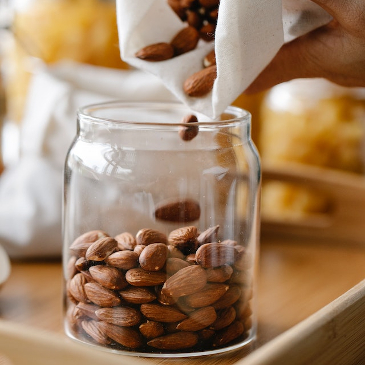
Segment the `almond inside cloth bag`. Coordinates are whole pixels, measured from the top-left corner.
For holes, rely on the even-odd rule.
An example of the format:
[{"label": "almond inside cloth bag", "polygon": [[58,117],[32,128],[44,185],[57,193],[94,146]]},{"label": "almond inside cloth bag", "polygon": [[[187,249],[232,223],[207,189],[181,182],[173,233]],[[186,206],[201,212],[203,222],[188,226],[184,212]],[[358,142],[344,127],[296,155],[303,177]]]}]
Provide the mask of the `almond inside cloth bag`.
[{"label": "almond inside cloth bag", "polygon": [[[195,49],[167,60],[155,62],[150,62],[136,57],[136,52],[149,45],[162,42],[169,43],[180,30],[188,26],[183,17],[182,20],[169,4],[178,3],[179,0],[117,0],[117,18],[121,56],[124,61],[135,67],[156,75],[175,96],[194,111],[215,118],[243,92],[269,63],[283,44],[327,23],[332,19],[330,15],[317,5],[309,0],[220,0],[214,40],[210,42],[200,39]],[[183,85],[186,79],[203,68],[203,59],[214,47],[215,51],[217,70],[213,89],[206,95],[199,97],[191,97],[184,92]],[[211,1],[180,1],[180,3],[199,4],[212,3]]]}]

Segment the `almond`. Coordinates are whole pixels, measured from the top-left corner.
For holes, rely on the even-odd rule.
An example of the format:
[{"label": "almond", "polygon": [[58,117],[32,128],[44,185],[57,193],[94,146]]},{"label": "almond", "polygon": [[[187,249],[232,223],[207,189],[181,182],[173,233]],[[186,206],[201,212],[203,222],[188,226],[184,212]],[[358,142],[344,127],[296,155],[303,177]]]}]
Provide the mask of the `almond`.
[{"label": "almond", "polygon": [[206,8],[210,8],[217,7],[219,4],[220,0],[199,0],[200,5]]},{"label": "almond", "polygon": [[164,333],[164,328],[162,324],[158,322],[148,320],[147,322],[143,323],[139,326],[139,330],[144,337],[148,339],[152,339],[163,335]]},{"label": "almond", "polygon": [[198,135],[199,129],[198,125],[188,125],[192,123],[197,123],[198,121],[197,117],[194,115],[186,115],[181,121],[182,125],[179,126],[179,132],[178,132],[181,139],[185,141],[190,141],[196,137]]},{"label": "almond", "polygon": [[197,334],[193,332],[177,332],[166,335],[152,339],[147,344],[152,347],[160,349],[169,350],[175,350],[188,348],[192,347],[196,345],[199,339]]},{"label": "almond", "polygon": [[157,230],[145,228],[140,230],[139,230],[136,235],[136,240],[138,245],[144,245],[146,246],[153,243],[163,243],[167,244],[168,243],[167,236],[163,233]]},{"label": "almond", "polygon": [[207,23],[202,26],[199,31],[200,38],[207,42],[210,42],[214,40],[215,36],[216,25],[215,22],[213,23]]},{"label": "almond", "polygon": [[102,307],[109,307],[118,306],[120,303],[120,299],[113,291],[108,289],[97,283],[86,283],[84,286],[87,297],[91,302],[98,305]]},{"label": "almond", "polygon": [[170,42],[174,50],[174,56],[178,56],[185,53],[190,51],[196,48],[197,45],[200,37],[199,32],[194,27],[190,26],[188,26],[179,31]]},{"label": "almond", "polygon": [[176,247],[185,254],[188,254],[196,251],[196,239],[198,235],[196,226],[187,226],[189,227],[184,227],[176,229],[170,232],[169,237],[168,235],[168,240],[170,244]]},{"label": "almond", "polygon": [[239,258],[235,261],[234,266],[237,270],[245,271],[250,269],[253,265],[253,256],[251,252],[247,252],[244,248],[240,246],[236,246],[235,249],[237,250]]},{"label": "almond", "polygon": [[197,308],[208,306],[214,303],[226,293],[229,287],[229,286],[224,284],[218,283],[209,283],[203,288],[197,292],[185,297],[186,304],[192,307]]},{"label": "almond", "polygon": [[195,73],[186,79],[183,85],[183,89],[186,94],[191,97],[202,97],[209,93],[213,88],[214,83],[217,75],[217,70],[216,65],[212,65],[201,70]]},{"label": "almond", "polygon": [[141,347],[143,343],[141,335],[135,330],[131,328],[127,327],[123,327],[104,322],[100,322],[99,327],[106,335],[116,342],[120,344],[125,347],[133,349]]},{"label": "almond", "polygon": [[216,330],[220,330],[230,325],[236,318],[236,313],[235,309],[231,306],[222,310],[217,314],[218,318],[216,319],[214,323],[212,323],[210,328]]},{"label": "almond", "polygon": [[199,235],[197,238],[199,245],[202,245],[206,243],[217,242],[217,236],[219,228],[219,225],[215,225],[217,226],[210,227],[201,233]]},{"label": "almond", "polygon": [[98,343],[104,345],[108,345],[112,342],[108,336],[107,336],[100,330],[98,322],[93,320],[87,321],[86,322],[85,320],[81,322],[81,325],[85,332],[91,337]]},{"label": "almond", "polygon": [[125,276],[128,283],[129,283],[134,286],[152,286],[161,285],[165,282],[166,278],[166,273],[161,271],[154,272],[150,271],[145,271],[144,269],[140,268],[134,268],[127,271]]},{"label": "almond", "polygon": [[148,288],[140,287],[133,287],[133,286],[119,292],[119,293],[122,299],[129,303],[138,304],[148,303],[151,302],[156,299],[156,295],[149,290]]},{"label": "almond", "polygon": [[141,253],[139,257],[139,261],[140,265],[144,270],[151,271],[157,271],[161,270],[164,266],[168,256],[169,251],[165,243],[155,243],[147,246]]},{"label": "almond", "polygon": [[184,320],[177,325],[177,329],[183,331],[198,331],[212,324],[216,320],[217,316],[215,309],[210,306],[208,306],[197,310],[189,314],[189,318]]},{"label": "almond", "polygon": [[215,50],[213,49],[204,57],[203,61],[203,65],[205,68],[208,67],[215,65],[216,65],[216,61]]},{"label": "almond", "polygon": [[79,256],[85,256],[85,254],[89,246],[94,242],[101,238],[107,237],[109,236],[106,232],[99,230],[94,230],[85,233],[75,239],[75,241],[71,244],[70,249],[73,253]]},{"label": "almond", "polygon": [[180,270],[190,265],[189,264],[188,262],[184,260],[179,258],[171,257],[172,258],[168,258],[166,262],[166,271],[167,275],[171,276]]},{"label": "almond", "polygon": [[82,315],[83,317],[87,317],[92,319],[97,320],[98,318],[95,313],[96,310],[100,308],[99,306],[92,304],[90,304],[79,302],[76,307]]},{"label": "almond", "polygon": [[162,42],[158,43],[157,43],[149,45],[139,50],[135,55],[138,58],[146,61],[155,62],[162,61],[170,59],[174,56],[174,49],[172,45],[168,43]]},{"label": "almond", "polygon": [[214,335],[215,333],[215,331],[211,329],[205,328],[207,329],[200,330],[198,334],[200,339],[204,341],[210,340]]},{"label": "almond", "polygon": [[192,10],[188,9],[185,13],[186,17],[186,22],[191,26],[197,29],[201,29],[200,28],[203,24],[203,18],[201,14],[197,11]]},{"label": "almond", "polygon": [[179,249],[172,245],[168,245],[169,255],[170,258],[175,258],[184,259],[185,256]]},{"label": "almond", "polygon": [[185,223],[195,221],[199,219],[201,211],[199,203],[192,199],[186,199],[184,200],[169,200],[161,202],[156,208],[154,215],[157,219],[165,221],[178,223],[179,222]]},{"label": "almond", "polygon": [[214,308],[217,309],[223,309],[228,307],[232,305],[240,298],[241,294],[241,290],[238,286],[232,285],[234,286],[230,286],[226,293],[218,300],[213,304]]},{"label": "almond", "polygon": [[104,260],[112,253],[117,249],[117,242],[114,238],[110,237],[104,237],[106,238],[101,238],[90,245],[86,252],[85,257],[88,260],[98,261],[102,261]]},{"label": "almond", "polygon": [[189,295],[194,293],[202,289],[205,285],[207,280],[205,270],[199,266],[195,265],[190,266],[182,269],[168,279],[167,279],[162,288],[162,292],[166,295],[177,298],[185,295]]},{"label": "almond", "polygon": [[112,266],[116,268],[124,270],[128,270],[130,269],[138,266],[138,260],[139,256],[137,252],[126,250],[124,251],[118,251],[113,253],[106,258],[105,262],[110,266]]},{"label": "almond", "polygon": [[166,306],[158,304],[142,304],[140,308],[142,313],[147,319],[159,322],[175,322],[180,321],[188,317],[187,316],[174,307]]},{"label": "almond", "polygon": [[235,262],[237,253],[234,247],[230,246],[220,243],[207,243],[199,247],[199,248],[196,252],[196,260],[198,264],[205,268],[212,268],[222,266],[228,264],[232,264]]},{"label": "almond", "polygon": [[157,288],[159,289],[156,289],[157,298],[158,302],[164,305],[173,305],[176,303],[176,299],[172,297],[165,294],[161,289],[162,288]]},{"label": "almond", "polygon": [[118,290],[122,289],[128,285],[128,284],[123,273],[116,268],[102,265],[94,266],[89,268],[89,272],[94,280],[106,288],[114,290]]},{"label": "almond", "polygon": [[219,347],[227,344],[236,339],[244,333],[245,329],[244,330],[244,325],[240,322],[239,321],[235,321],[230,325],[217,333],[215,336],[213,343],[213,347]]},{"label": "almond", "polygon": [[138,254],[138,257],[147,246],[139,244],[135,246],[134,251],[134,252]]},{"label": "almond", "polygon": [[72,297],[76,299],[77,301],[86,303],[89,302],[84,286],[87,282],[84,276],[80,273],[78,273],[71,279],[69,284],[68,289]]},{"label": "almond", "polygon": [[73,256],[71,256],[67,264],[67,268],[66,271],[67,275],[66,279],[71,279],[78,271],[77,267],[75,265],[77,261],[77,257]]},{"label": "almond", "polygon": [[114,237],[118,244],[118,248],[121,250],[133,250],[135,247],[137,243],[135,238],[131,233],[127,232],[124,232]]},{"label": "almond", "polygon": [[181,5],[180,0],[167,0],[169,5],[172,9],[179,17],[181,20],[185,20],[186,16],[185,14],[185,10],[183,6]]},{"label": "almond", "polygon": [[210,282],[218,282],[222,283],[230,279],[232,275],[233,271],[232,267],[228,265],[226,265],[216,268],[210,268],[206,270],[207,277],[207,281]]},{"label": "almond", "polygon": [[105,321],[105,322],[113,324],[120,326],[124,326],[129,327],[134,326],[140,323],[142,318],[141,313],[137,309],[129,307],[123,306],[124,307],[104,308],[98,309],[95,313],[99,320]]}]

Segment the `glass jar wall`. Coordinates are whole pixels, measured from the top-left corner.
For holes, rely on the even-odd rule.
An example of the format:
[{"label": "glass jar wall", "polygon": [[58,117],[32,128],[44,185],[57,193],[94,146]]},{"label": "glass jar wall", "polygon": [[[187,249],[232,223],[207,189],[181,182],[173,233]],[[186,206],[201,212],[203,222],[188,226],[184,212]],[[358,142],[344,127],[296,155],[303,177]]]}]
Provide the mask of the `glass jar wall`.
[{"label": "glass jar wall", "polygon": [[255,291],[256,263],[258,255],[260,171],[259,158],[250,137],[250,114],[238,108],[229,107],[217,122],[198,115],[199,122],[181,124],[182,119],[191,113],[181,104],[133,103],[110,103],[82,108],[78,116],[78,133],[68,153],[65,168],[64,203],[64,233],[65,327],[68,335],[81,341],[119,352],[145,356],[190,356],[217,353],[239,348],[251,342],[256,335]]}]

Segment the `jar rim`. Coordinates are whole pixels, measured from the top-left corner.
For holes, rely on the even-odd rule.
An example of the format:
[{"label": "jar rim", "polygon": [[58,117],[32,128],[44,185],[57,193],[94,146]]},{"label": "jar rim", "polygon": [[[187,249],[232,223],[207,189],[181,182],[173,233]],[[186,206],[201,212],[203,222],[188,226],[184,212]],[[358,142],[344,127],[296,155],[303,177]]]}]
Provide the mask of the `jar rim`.
[{"label": "jar rim", "polygon": [[[101,124],[107,124],[111,123],[115,124],[144,125],[169,126],[176,126],[184,123],[181,122],[158,122],[134,121],[121,119],[102,117],[91,114],[98,110],[116,108],[124,109],[143,108],[153,110],[157,110],[163,107],[165,108],[178,107],[186,109],[188,113],[199,115],[204,115],[188,108],[187,106],[180,102],[172,101],[125,101],[115,100],[117,101],[112,101],[90,104],[80,107],[77,112],[77,117],[92,123]],[[244,109],[234,106],[228,106],[222,114],[232,114],[232,117],[227,119],[212,119],[206,116],[203,117],[210,119],[209,121],[200,121],[193,123],[188,123],[191,125],[228,125],[234,123],[250,123],[251,119],[251,113]]]}]

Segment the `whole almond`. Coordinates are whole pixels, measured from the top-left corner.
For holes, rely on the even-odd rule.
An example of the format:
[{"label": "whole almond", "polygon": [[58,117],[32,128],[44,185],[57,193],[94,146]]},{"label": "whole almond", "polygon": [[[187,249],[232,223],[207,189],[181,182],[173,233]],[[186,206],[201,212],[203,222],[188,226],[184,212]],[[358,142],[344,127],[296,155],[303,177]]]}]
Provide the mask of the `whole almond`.
[{"label": "whole almond", "polygon": [[113,253],[106,258],[105,262],[110,266],[112,266],[116,268],[124,270],[128,270],[130,269],[138,266],[138,260],[139,256],[137,252],[126,250],[124,251],[118,251]]},{"label": "whole almond", "polygon": [[140,265],[144,270],[151,271],[157,271],[161,270],[164,266],[168,256],[169,251],[165,243],[155,243],[147,246],[141,253],[139,257],[139,261]]},{"label": "whole almond", "polygon": [[189,318],[182,321],[177,325],[177,329],[183,331],[198,331],[204,329],[216,321],[217,315],[215,310],[212,306],[208,306],[197,310],[189,314]]},{"label": "whole almond", "polygon": [[143,245],[139,244],[135,246],[134,251],[134,252],[138,254],[138,257],[147,246],[145,245]]},{"label": "whole almond", "polygon": [[135,238],[131,233],[127,232],[124,232],[114,237],[118,244],[118,248],[121,250],[133,250],[137,243]]},{"label": "whole almond", "polygon": [[134,326],[140,323],[142,318],[141,313],[137,309],[129,307],[123,306],[122,307],[106,308],[102,308],[98,309],[95,313],[99,320],[116,325],[129,327]]},{"label": "whole almond", "polygon": [[[253,265],[253,257],[252,253],[245,250],[244,249],[244,248],[240,246],[236,246],[235,249],[239,252],[238,255],[238,259],[235,261],[234,266],[237,270],[246,271],[244,270],[249,270]],[[237,249],[240,248],[240,250]]]},{"label": "whole almond", "polygon": [[117,249],[117,242],[114,238],[110,237],[106,237],[98,240],[91,244],[89,248],[88,248],[84,257],[88,260],[98,261],[102,261],[104,260],[112,253]]},{"label": "whole almond", "polygon": [[157,219],[165,221],[178,223],[179,222],[183,223],[192,222],[198,220],[201,212],[199,203],[192,199],[186,199],[184,200],[172,200],[164,201],[157,205],[154,214]]},{"label": "whole almond", "polygon": [[206,67],[204,68],[209,67],[213,65],[216,65],[216,61],[215,50],[213,49],[204,57],[203,62],[203,66]]},{"label": "whole almond", "polygon": [[108,336],[106,336],[104,332],[100,330],[98,322],[93,320],[85,321],[85,320],[81,322],[81,325],[84,331],[98,343],[104,345],[108,345],[112,342]]},{"label": "whole almond", "polygon": [[147,344],[152,347],[165,350],[175,350],[188,348],[192,347],[196,345],[198,341],[198,335],[194,332],[176,332],[152,339]]},{"label": "whole almond", "polygon": [[89,272],[94,280],[103,286],[109,289],[115,290],[119,290],[125,288],[128,284],[123,273],[114,267],[105,266],[101,265],[96,265],[98,266],[93,266],[89,268]]},{"label": "whole almond", "polygon": [[164,333],[164,328],[162,324],[158,322],[152,321],[147,320],[147,322],[143,323],[139,326],[139,330],[144,337],[148,339],[152,339],[163,335]]},{"label": "whole almond", "polygon": [[85,254],[89,246],[94,242],[101,238],[107,237],[109,236],[106,232],[99,230],[92,230],[94,231],[89,231],[83,234],[74,240],[70,247],[70,251],[79,256],[85,256]]},{"label": "whole almond", "polygon": [[197,117],[194,115],[187,115],[182,119],[180,123],[185,124],[179,126],[179,132],[178,132],[181,139],[185,141],[190,141],[196,137],[198,135],[199,129],[198,125],[189,125],[192,123],[197,123],[198,121]]},{"label": "whole almond", "polygon": [[170,244],[176,247],[185,254],[189,254],[190,253],[195,252],[197,246],[196,241],[198,235],[196,226],[188,226],[186,227],[182,227],[171,231],[168,237],[168,240]]},{"label": "whole almond", "polygon": [[165,268],[167,275],[171,276],[180,270],[190,265],[187,261],[184,260],[179,258],[171,257],[172,258],[168,258],[166,262],[166,268]]},{"label": "whole almond", "polygon": [[189,295],[194,293],[200,290],[205,286],[207,281],[206,274],[204,269],[197,265],[192,265],[187,267],[180,270],[172,276],[166,280],[161,291],[166,295],[177,298],[185,295]]},{"label": "whole almond", "polygon": [[211,305],[219,299],[226,293],[229,288],[229,286],[225,284],[217,283],[208,283],[206,286],[197,292],[185,297],[185,303],[192,307],[197,308],[203,307]]},{"label": "whole almond", "polygon": [[214,329],[215,330],[220,330],[230,325],[236,318],[236,313],[235,309],[231,306],[220,311],[217,315],[217,319],[211,324],[210,328]]},{"label": "whole almond", "polygon": [[146,246],[153,243],[163,243],[167,244],[168,243],[167,236],[163,233],[157,230],[145,228],[140,230],[139,230],[136,235],[136,240],[138,245],[144,245]]},{"label": "whole almond", "polygon": [[210,227],[201,233],[199,235],[197,238],[199,245],[205,244],[206,243],[217,242],[217,236],[219,228],[219,225],[215,225],[217,226]]},{"label": "whole almond", "polygon": [[196,28],[192,27],[193,26],[188,26],[179,31],[173,38],[170,42],[174,50],[174,56],[178,56],[185,53],[190,51],[196,48],[197,45],[200,37],[199,33]]},{"label": "whole almond", "polygon": [[206,270],[207,278],[208,282],[215,282],[222,283],[230,279],[232,275],[233,271],[232,267],[228,265],[226,265],[216,268],[210,268]]},{"label": "whole almond", "polygon": [[210,42],[214,40],[215,36],[216,25],[215,22],[213,23],[207,23],[202,26],[199,31],[200,38],[207,42]]},{"label": "whole almond", "polygon": [[98,320],[98,318],[95,313],[96,310],[100,308],[99,306],[92,304],[90,304],[81,302],[79,303],[78,303],[76,307],[82,315],[83,317],[87,317],[91,319]]},{"label": "whole almond", "polygon": [[240,298],[241,294],[241,289],[237,286],[236,285],[232,285],[223,296],[213,304],[214,308],[218,310],[219,309],[223,309],[228,307],[232,305]]},{"label": "whole almond", "polygon": [[109,307],[118,306],[120,303],[120,299],[113,291],[108,289],[97,283],[86,283],[84,286],[87,297],[91,302],[98,305],[102,307]]},{"label": "whole almond", "polygon": [[125,276],[128,283],[132,285],[141,287],[146,286],[152,286],[161,285],[165,282],[166,278],[166,273],[161,271],[151,272],[152,271],[147,271],[141,268],[134,268],[127,271]]},{"label": "whole almond", "polygon": [[206,243],[199,247],[196,253],[196,260],[198,264],[205,268],[210,268],[222,266],[228,264],[232,264],[236,261],[237,253],[234,247],[230,246],[220,243]]},{"label": "whole almond", "polygon": [[237,338],[243,334],[245,330],[244,326],[242,322],[236,321],[230,325],[217,333],[213,341],[213,347],[218,347],[223,346],[229,343]]},{"label": "whole almond", "polygon": [[209,93],[213,88],[214,83],[217,76],[217,69],[216,65],[212,65],[201,70],[195,73],[186,79],[183,85],[183,89],[186,94],[191,97],[202,97]]},{"label": "whole almond", "polygon": [[133,328],[117,326],[106,322],[100,322],[99,327],[106,335],[116,342],[120,344],[125,347],[133,349],[141,347],[143,343],[141,335],[135,330]]},{"label": "whole almond", "polygon": [[159,42],[161,43],[157,43],[149,45],[139,50],[135,55],[138,58],[146,61],[155,62],[162,61],[170,59],[174,56],[174,49],[172,45],[168,43],[164,42]]},{"label": "whole almond", "polygon": [[185,255],[176,247],[172,245],[167,245],[169,252],[169,257],[171,258],[175,258],[184,259],[185,257]]},{"label": "whole almond", "polygon": [[167,323],[180,321],[188,317],[177,309],[173,307],[156,304],[149,303],[147,304],[142,304],[140,307],[141,312],[147,319],[159,322]]},{"label": "whole almond", "polygon": [[86,303],[90,301],[89,300],[85,291],[85,287],[84,287],[87,282],[84,276],[80,273],[78,273],[70,280],[69,284],[68,289],[72,297],[76,299],[77,301]]},{"label": "whole almond", "polygon": [[150,289],[142,287],[135,287],[131,286],[119,292],[120,296],[127,302],[135,304],[140,304],[147,303],[151,302],[156,299],[156,296]]}]

